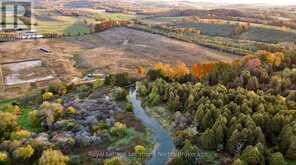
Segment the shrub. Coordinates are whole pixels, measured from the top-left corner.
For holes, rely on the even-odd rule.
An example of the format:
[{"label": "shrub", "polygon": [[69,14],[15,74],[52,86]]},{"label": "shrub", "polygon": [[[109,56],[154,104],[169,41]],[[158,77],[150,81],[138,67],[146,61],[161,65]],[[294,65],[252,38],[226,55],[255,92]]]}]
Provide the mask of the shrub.
[{"label": "shrub", "polygon": [[74,114],[76,114],[77,110],[73,107],[68,107],[67,109],[67,113],[71,115]]},{"label": "shrub", "polygon": [[17,114],[19,114],[21,110],[19,107],[20,106],[14,105],[7,105],[2,108],[1,109],[2,112],[7,112]]},{"label": "shrub", "polygon": [[234,160],[235,161],[231,164],[234,165],[244,165],[244,163],[239,159],[238,159]]},{"label": "shrub", "polygon": [[120,74],[108,75],[105,79],[104,84],[107,85],[112,85],[116,86],[125,87],[131,84],[133,80],[129,75],[128,73],[118,73]]},{"label": "shrub", "polygon": [[67,90],[67,85],[62,83],[57,83],[59,84],[50,84],[47,90],[47,92],[49,92],[55,95],[56,94],[61,96],[65,95],[68,91]]},{"label": "shrub", "polygon": [[70,159],[66,156],[64,156],[62,152],[58,150],[47,149],[49,150],[45,150],[42,154],[42,155],[39,160],[39,164],[42,165],[66,165],[69,160]]},{"label": "shrub", "polygon": [[4,138],[5,139],[10,137],[10,133],[16,130],[18,126],[17,120],[17,116],[14,114],[6,112],[0,112],[0,138]]},{"label": "shrub", "polygon": [[114,85],[115,83],[115,79],[114,75],[110,75],[106,76],[104,83],[106,85]]},{"label": "shrub", "polygon": [[57,84],[52,84],[48,86],[47,91],[48,92],[53,93],[51,94],[56,95],[65,96],[63,95],[67,94],[68,90],[67,89],[67,85],[63,83],[59,83]]},{"label": "shrub", "polygon": [[138,92],[140,95],[140,96],[144,97],[148,94],[148,90],[145,85],[141,83],[140,85],[140,82],[137,86],[138,88]]},{"label": "shrub", "polygon": [[185,144],[182,149],[178,152],[182,154],[177,154],[169,163],[169,165],[181,165],[196,164],[195,159],[196,161],[196,155],[198,152],[198,148],[196,146],[192,145],[190,141],[186,140],[185,143]]},{"label": "shrub", "polygon": [[114,97],[116,101],[126,101],[128,93],[126,89],[120,87],[116,88],[113,92],[113,97]]},{"label": "shrub", "polygon": [[34,127],[36,127],[40,126],[41,120],[39,115],[39,111],[38,110],[34,110],[30,112],[29,113],[30,124]]},{"label": "shrub", "polygon": [[19,104],[23,106],[30,106],[39,105],[41,104],[43,100],[42,101],[42,96],[40,91],[34,91],[18,99]]},{"label": "shrub", "polygon": [[161,74],[160,70],[156,70],[152,69],[148,71],[146,75],[147,79],[151,81],[153,81],[162,77]]},{"label": "shrub", "polygon": [[76,90],[76,92],[79,96],[79,98],[84,98],[88,96],[92,91],[93,90],[91,85],[83,84],[85,85],[81,85],[75,88]]},{"label": "shrub", "polygon": [[61,104],[55,103],[44,102],[41,106],[40,108],[41,108],[40,112],[39,112],[41,116],[45,118],[48,126],[51,126],[53,123],[54,122],[60,118],[64,115],[63,106]]},{"label": "shrub", "polygon": [[133,105],[130,103],[126,103],[125,106],[125,110],[128,112],[133,112]]},{"label": "shrub", "polygon": [[18,159],[27,159],[31,157],[33,155],[34,151],[34,149],[30,146],[32,145],[28,145],[25,147],[21,147],[16,149],[15,152],[15,157]]},{"label": "shrub", "polygon": [[53,94],[52,92],[45,92],[42,96],[43,100],[46,101],[52,99],[54,95]]},{"label": "shrub", "polygon": [[285,160],[283,156],[280,152],[276,152],[278,153],[274,153],[271,155],[270,164],[271,165],[285,165],[286,164]]},{"label": "shrub", "polygon": [[136,154],[140,156],[143,156],[145,153],[145,147],[141,145],[137,145],[137,147],[136,145],[134,149]]},{"label": "shrub", "polygon": [[148,104],[151,106],[155,106],[159,104],[161,100],[160,97],[160,95],[156,92],[154,92],[154,90],[149,94],[148,99]]},{"label": "shrub", "polygon": [[8,156],[6,152],[0,152],[0,163],[3,162],[5,162],[8,158]]},{"label": "shrub", "polygon": [[[296,137],[295,135],[291,137],[290,140],[290,145],[286,153],[286,157],[293,160],[296,160]],[[285,140],[287,140],[286,138]]]},{"label": "shrub", "polygon": [[9,139],[14,140],[19,140],[27,138],[31,136],[31,133],[29,131],[25,130],[18,130],[20,131],[12,132],[11,134],[11,138]]},{"label": "shrub", "polygon": [[127,74],[129,73],[118,73],[120,74],[116,74],[115,77],[115,85],[118,86],[124,87],[127,86],[131,83],[131,79],[129,75]]},{"label": "shrub", "polygon": [[121,137],[127,134],[127,128],[125,124],[118,122],[117,121],[111,129],[111,134],[117,136]]},{"label": "shrub", "polygon": [[21,141],[14,141],[8,140],[4,140],[1,144],[1,150],[6,151],[14,151],[19,147],[21,146]]},{"label": "shrub", "polygon": [[102,88],[102,86],[104,83],[101,78],[97,78],[95,82],[93,84],[93,89],[99,89],[101,86]]},{"label": "shrub", "polygon": [[264,162],[264,158],[259,148],[255,146],[256,147],[252,146],[247,146],[245,150],[243,152],[241,156],[241,159],[249,164],[265,164]]},{"label": "shrub", "polygon": [[123,159],[123,158],[116,156],[114,157],[113,157],[104,161],[104,165],[127,165]]}]

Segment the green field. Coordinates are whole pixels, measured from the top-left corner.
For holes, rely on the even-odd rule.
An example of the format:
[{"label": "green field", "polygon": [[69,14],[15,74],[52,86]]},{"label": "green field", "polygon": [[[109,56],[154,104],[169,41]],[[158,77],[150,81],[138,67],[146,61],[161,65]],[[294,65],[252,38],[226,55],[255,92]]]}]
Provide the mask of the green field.
[{"label": "green field", "polygon": [[143,17],[142,21],[147,24],[155,25],[162,24],[169,24],[177,28],[193,28],[201,31],[201,34],[209,36],[213,36],[226,37],[236,39],[248,40],[255,41],[272,43],[285,42],[296,42],[296,30],[290,29],[283,30],[283,28],[274,26],[266,25],[251,23],[251,27],[245,32],[241,34],[235,35],[234,34],[235,29],[237,25],[242,22],[235,21],[219,20],[222,23],[212,24],[214,23],[192,22],[188,23],[186,22],[182,22],[182,18],[183,19],[187,17],[154,17],[146,19]]},{"label": "green field", "polygon": [[[40,128],[32,127],[32,126],[29,119],[29,113],[34,110],[30,108],[27,108],[21,107],[21,112],[19,117],[18,118],[18,122],[20,126],[24,129],[28,130],[32,132],[39,132],[43,130]],[[0,100],[0,111],[2,111],[4,107],[10,105],[17,100]]]},{"label": "green field", "polygon": [[239,36],[240,39],[255,40],[255,41],[268,42],[295,42],[296,40],[296,33],[287,31],[287,32],[274,29],[270,28],[260,27],[252,27],[251,29]]},{"label": "green field", "polygon": [[103,19],[107,20],[111,19],[112,20],[130,20],[136,18],[136,16],[132,15],[125,14],[121,13],[96,13],[95,16],[96,19],[99,20],[105,20]]},{"label": "green field", "polygon": [[255,41],[272,43],[283,42],[295,42],[296,40],[296,33],[292,30],[284,31],[274,27],[268,26],[251,25],[250,29],[243,33],[238,35],[233,35],[234,30],[236,25],[231,23],[227,24],[218,24],[196,23],[183,23],[181,24],[177,24],[176,27],[181,28],[194,28],[200,30],[202,34],[210,36],[217,36],[235,38],[246,40],[250,40]]},{"label": "green field", "polygon": [[232,35],[235,29],[235,25],[229,24],[216,24],[198,23],[183,23],[175,25],[177,26],[175,27],[179,28],[194,28],[200,30],[202,34],[211,36],[215,36],[228,37]]},{"label": "green field", "polygon": [[81,34],[90,33],[91,29],[88,25],[90,24],[94,24],[98,23],[103,20],[130,20],[136,17],[132,15],[123,14],[119,13],[96,13],[91,17],[85,17],[63,16],[59,15],[49,16],[44,15],[42,16],[38,16],[34,22],[38,22],[37,23],[34,27],[38,32],[43,33],[56,33],[61,35],[63,34],[67,35],[69,34],[74,35]]},{"label": "green field", "polygon": [[184,17],[153,17],[155,18],[151,18],[143,19],[143,22],[147,24],[170,24],[175,22],[182,21],[183,18],[186,18]]},{"label": "green field", "polygon": [[72,17],[68,16],[56,16],[51,19],[45,20],[36,20],[37,24],[34,27],[38,32],[43,33],[49,33],[68,34],[78,34],[89,33],[91,29],[84,24],[83,24],[81,19],[79,18]]}]

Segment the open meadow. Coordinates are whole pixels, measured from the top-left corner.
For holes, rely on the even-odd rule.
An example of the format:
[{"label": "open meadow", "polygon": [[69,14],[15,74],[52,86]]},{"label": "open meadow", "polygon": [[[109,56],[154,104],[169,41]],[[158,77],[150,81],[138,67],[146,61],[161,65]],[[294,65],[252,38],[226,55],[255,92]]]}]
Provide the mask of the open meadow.
[{"label": "open meadow", "polygon": [[[111,72],[115,73],[124,72],[135,73],[138,66],[150,67],[155,63],[159,62],[175,64],[179,61],[191,65],[197,63],[207,63],[220,61],[229,62],[241,57],[238,56],[221,52],[193,44],[172,39],[161,36],[127,28],[116,28],[102,32],[89,35],[51,39],[33,40],[9,42],[0,45],[0,51],[2,55],[0,61],[7,62],[24,59],[42,59],[60,78],[68,80],[78,75],[82,71],[86,71],[95,70],[102,73],[107,73]],[[49,50],[49,53],[42,52],[39,48],[45,48]]]}]

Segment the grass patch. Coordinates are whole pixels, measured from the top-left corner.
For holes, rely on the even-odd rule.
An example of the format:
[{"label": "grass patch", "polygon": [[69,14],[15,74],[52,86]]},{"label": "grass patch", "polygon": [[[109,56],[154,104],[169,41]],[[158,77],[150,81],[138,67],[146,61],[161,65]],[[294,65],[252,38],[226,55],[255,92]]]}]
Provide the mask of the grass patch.
[{"label": "grass patch", "polygon": [[149,24],[170,24],[175,22],[182,21],[183,18],[186,18],[181,16],[179,17],[159,17],[151,18],[143,19],[143,22]]},{"label": "grass patch", "polygon": [[50,33],[65,34],[69,34],[74,35],[88,33],[90,32],[90,28],[83,24],[80,18],[78,18],[67,16],[57,16],[53,18],[55,19],[49,20],[37,20],[37,24],[34,28],[38,31],[42,33]]},{"label": "grass patch", "polygon": [[96,19],[103,20],[110,20],[108,19],[115,20],[130,20],[136,18],[136,16],[132,15],[125,14],[121,13],[97,13],[95,16]]},{"label": "grass patch", "polygon": [[235,25],[231,24],[216,24],[198,23],[183,23],[181,24],[177,24],[176,27],[181,28],[193,28],[201,31],[202,34],[212,36],[230,37],[233,33],[235,29]]},{"label": "grass patch", "polygon": [[28,130],[28,131],[35,132],[41,132],[42,130],[42,128],[40,127],[33,127],[30,122],[29,115],[30,112],[34,110],[33,109],[27,108],[22,108],[21,116],[18,118],[18,122],[21,127]]},{"label": "grass patch", "polygon": [[296,164],[296,160],[285,160],[287,161],[287,165],[295,165]]},{"label": "grass patch", "polygon": [[149,142],[149,139],[147,135],[143,133],[135,131],[133,128],[129,128],[127,132],[127,136],[126,134],[125,136],[118,139],[119,138],[116,138],[112,139],[113,143],[111,143],[110,147],[113,148],[118,148],[126,146],[131,146],[131,144],[135,143],[134,139],[138,139],[146,143]]},{"label": "grass patch", "polygon": [[170,126],[172,121],[171,122],[171,117],[172,115],[169,110],[168,110],[164,107],[160,106],[152,107],[145,106],[146,113],[147,111],[148,113],[149,114],[154,118],[158,120],[162,126],[168,130],[169,130]]},{"label": "grass patch", "polygon": [[[30,112],[34,110],[30,108],[27,108],[21,107],[21,113],[19,117],[18,118],[18,123],[22,128],[32,132],[41,132],[42,130],[42,128],[40,127],[33,127],[30,122],[29,115]],[[11,99],[13,100],[1,100],[0,103],[0,110],[5,106],[9,105],[16,101],[17,100]]]},{"label": "grass patch", "polygon": [[16,100],[10,99],[12,100],[0,100],[0,108],[1,110],[4,106],[9,105],[15,101]]},{"label": "grass patch", "polygon": [[240,39],[244,39],[257,41],[264,42],[269,42],[273,43],[280,42],[284,42],[288,41],[292,42],[296,40],[296,33],[287,31],[283,31],[271,28],[255,27],[252,27],[251,29],[239,36]]}]

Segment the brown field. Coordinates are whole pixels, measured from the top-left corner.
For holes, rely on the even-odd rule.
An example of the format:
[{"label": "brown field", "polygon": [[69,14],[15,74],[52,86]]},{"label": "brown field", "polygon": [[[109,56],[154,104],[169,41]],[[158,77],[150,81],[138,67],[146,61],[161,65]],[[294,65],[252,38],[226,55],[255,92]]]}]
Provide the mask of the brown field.
[{"label": "brown field", "polygon": [[220,52],[193,44],[172,39],[162,36],[125,28],[117,28],[92,35],[81,37],[79,39],[67,38],[67,42],[75,43],[89,48],[80,54],[80,59],[84,61],[84,63],[88,64],[90,68],[94,68],[102,72],[129,72],[133,73],[138,66],[148,67],[155,63],[160,62],[174,64],[179,61],[183,62],[189,65],[196,63],[207,63],[221,61],[228,62],[240,58],[237,56]]},{"label": "brown field", "polygon": [[[119,72],[127,72],[134,73],[136,68],[139,66],[149,67],[153,64],[159,62],[174,64],[178,61],[191,65],[195,63],[205,63],[221,61],[229,62],[240,57],[206,48],[197,45],[176,40],[157,35],[125,28],[116,28],[96,34],[82,36],[52,39],[48,39],[25,41],[20,41],[0,43],[0,63],[5,62],[9,62],[17,60],[32,59],[40,59],[56,74],[59,79],[68,81],[72,79],[73,77],[82,75],[82,71],[95,70],[100,73]],[[39,48],[45,48],[49,50],[49,53],[42,52]]]}]

